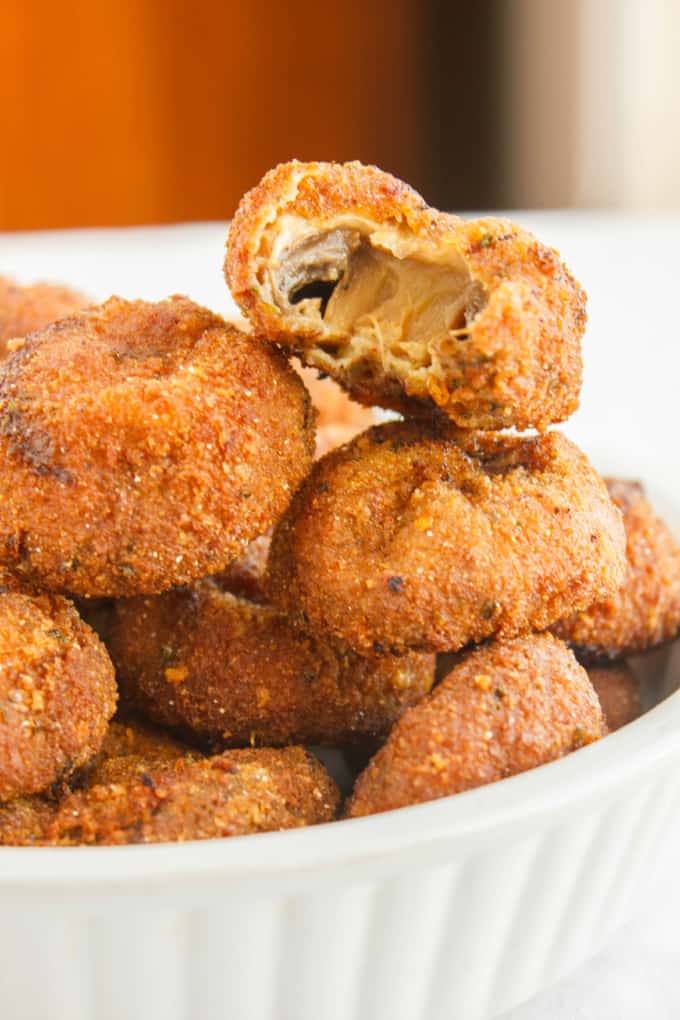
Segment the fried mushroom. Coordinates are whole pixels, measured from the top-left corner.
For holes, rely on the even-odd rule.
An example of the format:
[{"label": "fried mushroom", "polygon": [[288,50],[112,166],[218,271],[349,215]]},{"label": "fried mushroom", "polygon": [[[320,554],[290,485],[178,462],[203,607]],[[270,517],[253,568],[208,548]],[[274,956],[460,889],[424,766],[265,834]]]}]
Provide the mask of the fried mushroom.
[{"label": "fried mushroom", "polygon": [[300,746],[282,749],[241,749],[199,760],[180,759],[173,765],[147,772],[140,777],[96,785],[65,798],[47,829],[46,841],[59,845],[115,845],[212,839],[302,827],[332,820],[337,810],[338,791],[322,764]]},{"label": "fried mushroom", "polygon": [[359,402],[395,409],[407,415],[426,414],[439,407],[461,427],[484,429],[544,427],[567,418],[578,406],[582,372],[580,342],[586,323],[585,294],[554,251],[511,222],[494,218],[467,221],[432,209],[408,186],[378,168],[354,164],[292,162],[275,167],[241,200],[229,232],[224,273],[235,300],[259,334],[289,348],[305,363],[331,375]]},{"label": "fried mushroom", "polygon": [[425,653],[364,658],[333,648],[322,639],[311,638],[291,628],[284,615],[274,608],[237,597],[213,581],[205,581],[190,588],[171,591],[158,596],[118,601],[109,641],[124,699],[160,725],[168,726],[205,740],[235,746],[253,744],[275,746],[298,742],[339,747],[384,738],[403,711],[430,690],[434,679],[434,656]]},{"label": "fried mushroom", "polygon": [[90,760],[99,751],[109,721],[116,707],[117,695],[113,666],[99,638],[81,620],[72,604],[62,597],[46,595],[32,596],[17,592],[0,593],[0,802],[20,795],[37,793],[66,777]]},{"label": "fried mushroom", "polygon": [[556,634],[576,647],[581,658],[591,661],[599,659],[616,659],[647,650],[673,639],[680,628],[680,546],[665,523],[655,512],[639,483],[609,478],[607,485],[612,500],[622,513],[626,539],[626,569],[621,585],[605,599],[594,604],[558,623],[554,629]]},{"label": "fried mushroom", "polygon": [[278,351],[226,326],[216,315],[180,297],[154,304],[113,299],[32,335],[16,353],[0,366],[0,556],[16,572],[47,589],[84,596],[131,595],[162,590],[224,569],[250,540],[266,531],[280,515],[313,461],[315,419],[303,384]]},{"label": "fried mushroom", "polygon": [[423,650],[450,652],[492,636],[509,637],[534,629],[543,630],[565,614],[614,592],[623,577],[625,544],[620,514],[609,498],[604,483],[580,451],[556,431],[533,438],[476,436],[462,448],[448,426],[396,422],[377,426],[319,461],[274,532],[266,581],[271,598],[303,629],[324,635],[360,654]]},{"label": "fried mushroom", "polygon": [[527,636],[506,642],[493,642],[468,654],[431,693],[401,718],[385,743],[358,778],[346,812],[349,817],[368,815],[455,794],[499,780],[555,760],[605,735],[606,727],[598,699],[587,675],[566,645],[549,634]]}]

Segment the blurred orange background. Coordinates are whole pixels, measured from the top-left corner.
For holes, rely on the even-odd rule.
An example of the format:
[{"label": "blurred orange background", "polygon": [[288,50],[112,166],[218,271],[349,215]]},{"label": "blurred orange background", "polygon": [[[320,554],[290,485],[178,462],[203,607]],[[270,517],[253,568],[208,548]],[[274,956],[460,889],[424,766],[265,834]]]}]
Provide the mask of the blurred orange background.
[{"label": "blurred orange background", "polygon": [[424,177],[422,26],[419,3],[395,0],[388,5],[348,3],[330,21],[318,3],[289,4],[251,5],[234,2],[194,3],[123,0],[78,5],[76,9],[44,1],[30,4],[11,0],[3,5],[3,25],[0,37],[0,81],[5,157],[0,175],[0,225],[3,229],[221,218],[231,214],[241,194],[272,164],[291,157],[378,160],[412,180]]},{"label": "blurred orange background", "polygon": [[[349,0],[337,8],[310,2],[249,4],[225,0],[167,0],[102,0],[92,3],[4,0],[0,38],[0,113],[4,159],[0,165],[0,229],[157,222],[228,217],[242,194],[271,166],[294,156],[303,159],[359,159],[380,164],[436,197],[438,177],[447,145],[473,132],[470,103],[447,123],[439,115],[439,103],[465,74],[474,53],[452,62],[451,43],[463,29],[482,46],[491,22],[465,10],[464,4],[402,0],[374,4]],[[447,171],[445,179],[465,205],[478,198],[461,180],[481,182],[484,173],[470,153]],[[437,160],[439,131],[446,137]]]},{"label": "blurred orange background", "polygon": [[483,0],[394,0],[372,3],[345,0],[344,5],[216,0],[70,0],[3,0],[0,45],[0,230],[218,219],[231,216],[240,196],[273,164],[291,158],[372,161],[408,180],[436,205],[455,210],[525,206],[593,205],[666,206],[680,203],[680,132],[667,129],[680,121],[680,94],[675,56],[680,40],[680,6],[657,0]]}]

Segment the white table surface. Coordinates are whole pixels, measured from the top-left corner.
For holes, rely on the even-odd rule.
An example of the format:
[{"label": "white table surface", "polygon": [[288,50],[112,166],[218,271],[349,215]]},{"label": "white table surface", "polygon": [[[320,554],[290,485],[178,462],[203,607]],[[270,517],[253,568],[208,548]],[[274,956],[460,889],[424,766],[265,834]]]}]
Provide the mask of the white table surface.
[{"label": "white table surface", "polygon": [[[680,213],[649,216],[581,212],[512,214],[546,242],[556,245],[589,293],[589,325],[584,346],[585,374],[581,408],[564,429],[588,451],[589,444],[611,446],[614,436],[623,466],[628,458],[639,464],[654,448],[654,437],[661,429],[677,429],[680,370],[680,324],[676,310],[680,283]],[[115,292],[130,297],[160,299],[170,293],[184,293],[224,314],[233,310],[221,272],[226,225],[219,223],[158,228],[18,234],[0,234],[0,272],[27,282],[41,277],[67,282],[101,300]],[[599,955],[568,979],[506,1015],[506,1020],[676,1020],[680,1015],[680,879],[674,888],[663,888]],[[106,248],[106,259],[92,255]]]}]

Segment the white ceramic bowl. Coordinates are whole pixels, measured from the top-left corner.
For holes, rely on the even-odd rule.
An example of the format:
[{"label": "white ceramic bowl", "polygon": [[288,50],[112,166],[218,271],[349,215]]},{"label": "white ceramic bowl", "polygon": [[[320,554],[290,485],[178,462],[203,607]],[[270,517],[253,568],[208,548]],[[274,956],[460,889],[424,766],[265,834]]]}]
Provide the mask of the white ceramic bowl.
[{"label": "white ceramic bowl", "polygon": [[[601,947],[655,878],[674,865],[680,760],[680,693],[671,695],[629,727],[554,764],[456,797],[368,818],[291,832],[183,845],[87,849],[0,849],[0,1016],[9,1020],[401,1020],[475,1020],[495,1016],[563,975]],[[602,469],[644,479],[655,502],[670,516],[680,504],[680,475],[671,470],[675,441],[658,427],[668,419],[679,363],[659,312],[649,308],[650,298],[678,275],[667,268],[675,232],[665,223],[545,216],[532,218],[543,237],[561,243],[593,294],[600,322],[611,322],[611,334],[601,329],[594,373],[584,393],[584,408],[571,430]],[[223,226],[160,231],[0,237],[0,271],[65,279],[102,297],[110,290],[152,297],[180,289],[217,307],[226,305],[218,278]],[[680,662],[673,650],[655,656],[659,695],[677,686]],[[611,235],[629,245],[621,279],[622,254]],[[639,353],[641,328],[648,338],[643,358]],[[665,365],[658,379],[651,354]]]}]

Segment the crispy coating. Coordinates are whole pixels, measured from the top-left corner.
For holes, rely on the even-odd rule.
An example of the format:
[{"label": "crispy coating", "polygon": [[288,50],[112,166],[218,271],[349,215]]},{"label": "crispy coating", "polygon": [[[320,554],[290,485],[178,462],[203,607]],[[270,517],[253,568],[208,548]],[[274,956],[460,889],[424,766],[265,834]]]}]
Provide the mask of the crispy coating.
[{"label": "crispy coating", "polygon": [[100,760],[133,755],[146,757],[160,764],[170,763],[187,753],[187,747],[170,735],[141,720],[135,719],[115,719],[109,725],[101,747]]},{"label": "crispy coating", "polygon": [[337,810],[338,791],[321,763],[301,747],[290,747],[283,749],[247,749],[231,751],[203,760],[181,759],[171,766],[150,771],[139,778],[93,786],[87,790],[74,793],[63,801],[47,831],[47,841],[62,845],[105,845],[183,841],[226,837],[306,826],[332,820]]},{"label": "crispy coating", "polygon": [[267,583],[271,596],[299,625],[349,646],[358,653],[420,649],[450,652],[493,635],[510,637],[532,629],[543,630],[564,615],[567,608],[581,608],[617,588],[624,570],[624,537],[620,514],[610,501],[604,484],[582,453],[561,434],[553,432],[535,438],[477,437],[464,452],[445,425],[393,422],[375,427],[318,462],[275,531],[270,554]]},{"label": "crispy coating", "polygon": [[524,636],[505,642],[493,642],[468,654],[431,694],[404,715],[357,781],[346,813],[351,817],[368,815],[453,794],[484,785],[547,763],[603,736],[607,730],[598,700],[587,675],[566,646],[549,634]]},{"label": "crispy coating", "polygon": [[361,403],[392,408],[409,416],[440,408],[461,427],[480,429],[541,428],[567,418],[578,406],[582,369],[580,342],[586,324],[586,295],[555,252],[509,221],[493,218],[466,221],[430,208],[413,189],[379,169],[359,164],[303,163],[295,161],[275,167],[240,201],[229,234],[224,272],[234,299],[260,335],[290,348],[305,363],[330,374]]},{"label": "crispy coating", "polygon": [[624,661],[614,665],[589,667],[587,671],[592,684],[598,696],[609,731],[615,731],[640,716],[642,712],[640,685],[637,677]]},{"label": "crispy coating", "polygon": [[626,572],[620,586],[609,597],[562,621],[554,629],[556,634],[578,648],[579,656],[587,660],[620,658],[649,649],[674,638],[680,628],[680,547],[663,520],[656,515],[639,483],[609,478],[607,485],[611,498],[622,512],[626,538]]},{"label": "crispy coating", "polygon": [[296,742],[340,746],[386,736],[405,708],[419,700],[431,688],[434,678],[434,656],[427,654],[361,657],[336,651],[321,639],[312,639],[291,628],[284,615],[272,607],[249,602],[221,589],[214,581],[205,581],[189,589],[177,589],[158,596],[119,601],[109,643],[124,696],[158,723],[189,732],[198,737],[230,745],[259,744],[273,746]]},{"label": "crispy coating", "polygon": [[311,463],[314,445],[313,414],[305,388],[277,350],[224,325],[218,317],[184,298],[176,297],[154,304],[113,299],[31,337],[0,369],[0,475],[6,496],[0,503],[0,553],[13,569],[51,589],[81,595],[130,595],[158,591],[220,570],[279,517]]},{"label": "crispy coating", "polygon": [[23,286],[5,276],[0,276],[0,362],[10,353],[6,342],[14,338],[22,338],[33,332],[44,328],[52,322],[78,311],[89,303],[86,297],[59,284],[40,282],[27,286]]},{"label": "crispy coating", "polygon": [[170,735],[138,719],[128,719],[124,721],[112,721],[108,728],[99,755],[92,761],[84,774],[86,785],[91,786],[115,782],[123,782],[140,776],[147,771],[172,765],[181,758],[199,759],[202,755]]},{"label": "crispy coating", "polygon": [[75,790],[80,791],[108,784],[117,784],[144,781],[149,771],[176,764],[181,759],[188,761],[197,760],[203,756],[162,731],[138,720],[129,720],[125,722],[113,721],[109,725],[99,752],[83,769],[71,776],[68,783],[60,783],[42,795],[19,797],[0,804],[0,845],[14,846],[47,845],[50,841],[47,831],[64,799]]},{"label": "crispy coating", "polygon": [[116,705],[117,694],[113,667],[104,647],[94,633],[80,619],[72,604],[58,596],[31,596],[15,592],[0,593],[0,801],[42,791],[84,764],[97,753]]},{"label": "crispy coating", "polygon": [[53,818],[56,808],[55,803],[46,797],[39,795],[19,797],[0,803],[0,846],[25,846],[38,845],[44,842],[47,828]]}]

